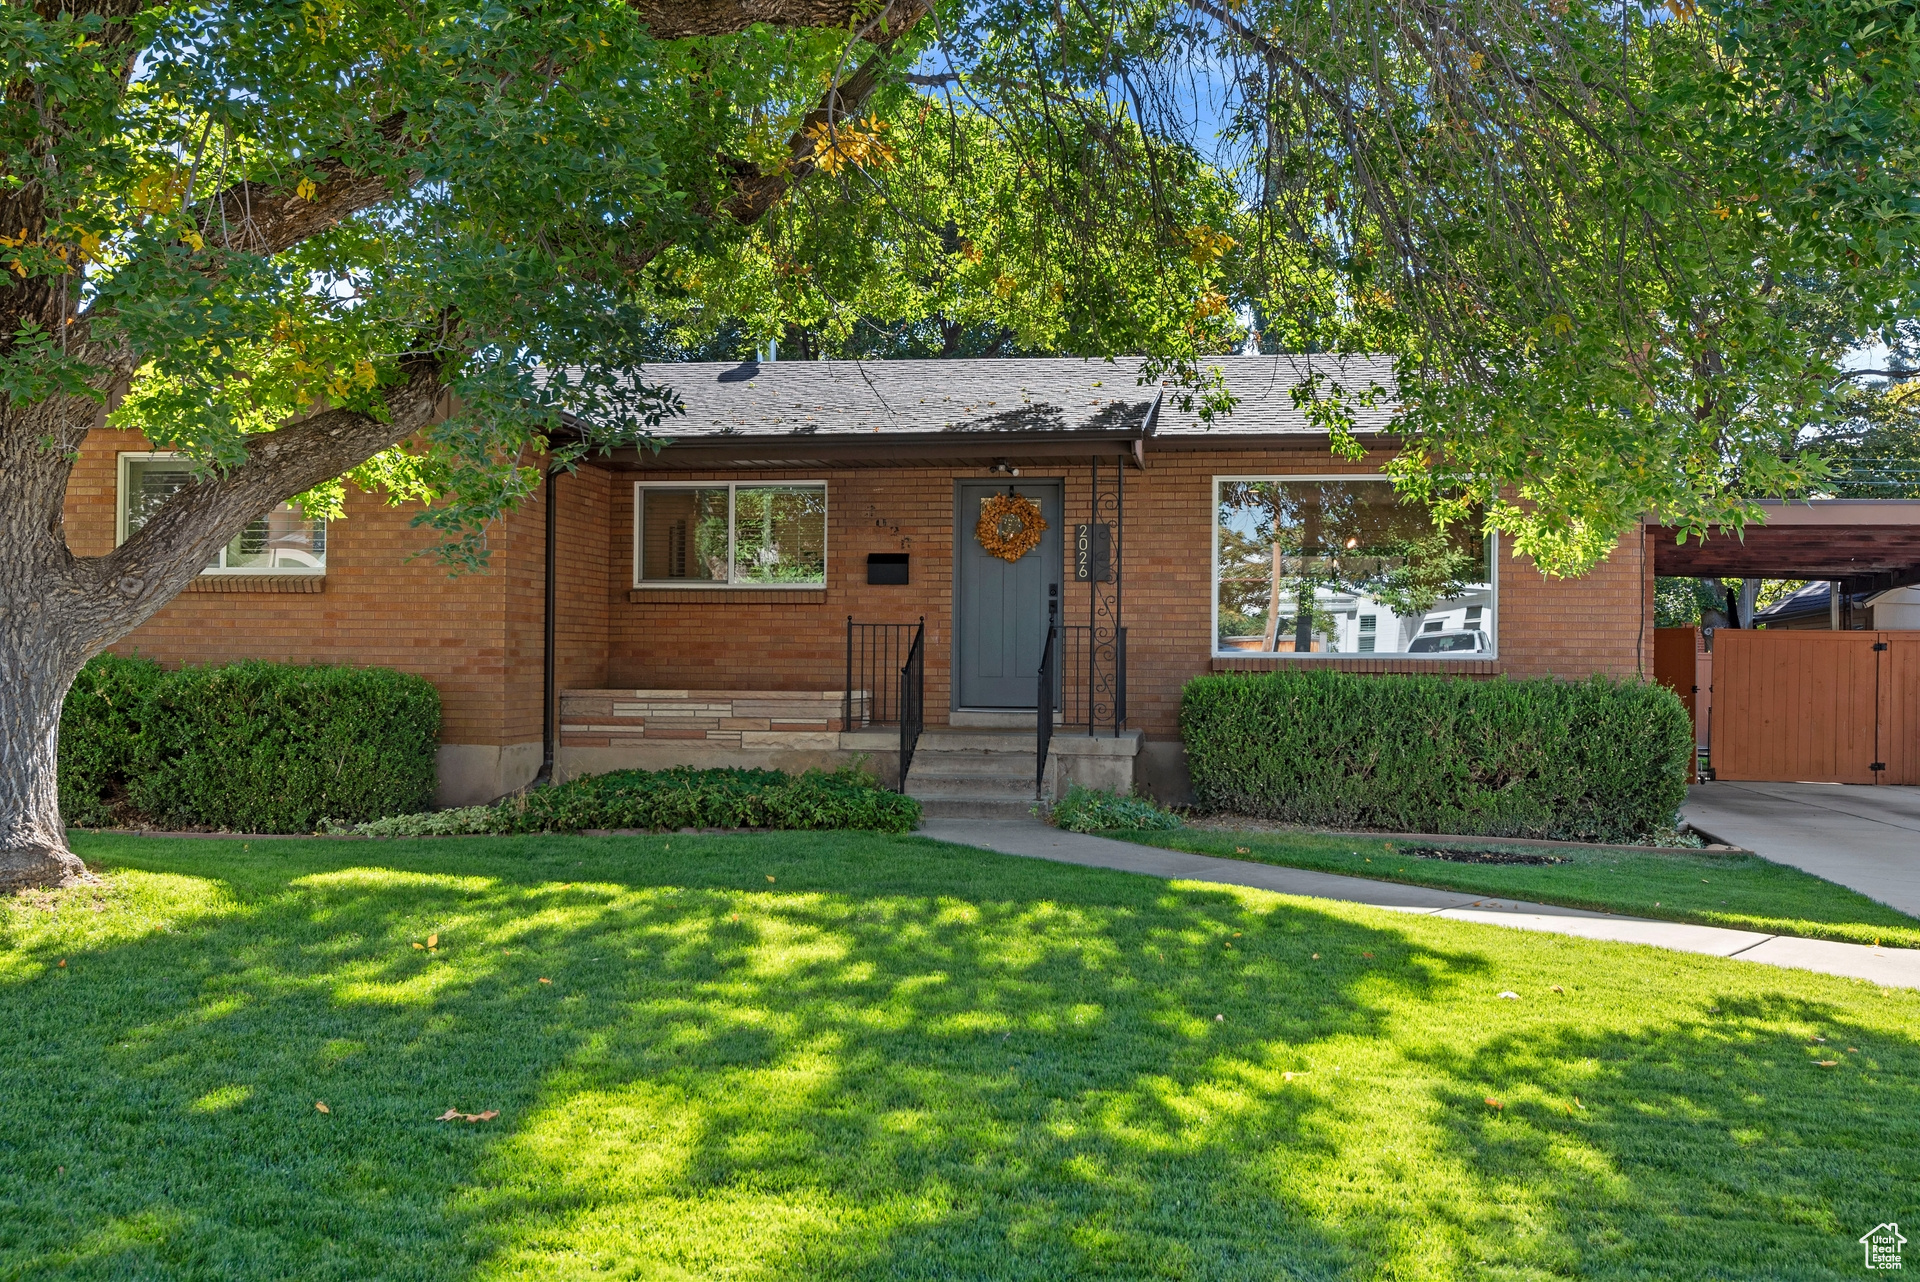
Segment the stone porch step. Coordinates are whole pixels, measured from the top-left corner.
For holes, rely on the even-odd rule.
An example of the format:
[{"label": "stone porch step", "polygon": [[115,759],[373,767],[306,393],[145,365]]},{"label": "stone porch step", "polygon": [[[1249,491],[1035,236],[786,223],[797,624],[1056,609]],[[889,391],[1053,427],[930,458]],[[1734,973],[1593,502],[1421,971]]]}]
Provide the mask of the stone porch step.
[{"label": "stone porch step", "polygon": [[1035,803],[1030,792],[1018,798],[999,795],[977,795],[962,797],[944,797],[920,798],[923,816],[928,819],[1031,819]]},{"label": "stone porch step", "polygon": [[906,792],[921,802],[925,816],[941,818],[1027,817],[1034,806],[1035,736],[1002,727],[962,727],[931,730],[921,736],[906,784]]}]

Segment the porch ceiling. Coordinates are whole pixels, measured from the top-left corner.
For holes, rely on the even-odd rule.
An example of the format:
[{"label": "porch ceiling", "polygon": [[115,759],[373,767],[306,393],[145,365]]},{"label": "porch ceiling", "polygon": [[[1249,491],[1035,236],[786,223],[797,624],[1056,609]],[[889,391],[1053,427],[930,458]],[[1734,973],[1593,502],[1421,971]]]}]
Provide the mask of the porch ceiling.
[{"label": "porch ceiling", "polygon": [[1847,593],[1882,590],[1920,583],[1920,500],[1816,500],[1802,504],[1764,503],[1765,524],[1747,526],[1743,538],[1726,531],[1702,541],[1676,542],[1677,531],[1669,527],[1653,527],[1655,573],[1664,577],[1758,577],[1840,581]]}]

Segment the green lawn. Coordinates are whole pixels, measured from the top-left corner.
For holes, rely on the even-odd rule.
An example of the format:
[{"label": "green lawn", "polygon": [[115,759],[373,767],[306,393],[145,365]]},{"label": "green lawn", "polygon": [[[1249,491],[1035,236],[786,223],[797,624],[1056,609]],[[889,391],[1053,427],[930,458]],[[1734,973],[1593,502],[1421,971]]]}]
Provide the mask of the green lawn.
[{"label": "green lawn", "polygon": [[1540,902],[1785,935],[1911,948],[1920,947],[1920,920],[1842,886],[1757,856],[1696,850],[1539,848],[1481,843],[1466,837],[1445,841],[1444,848],[1545,854],[1568,860],[1560,865],[1482,865],[1406,855],[1407,848],[1433,848],[1437,843],[1289,832],[1228,832],[1187,828],[1166,832],[1109,832],[1106,836],[1192,852]]},{"label": "green lawn", "polygon": [[[107,884],[0,907],[0,1277],[11,1279],[898,1278],[1853,1278],[1861,1268],[1857,1236],[1880,1222],[1920,1223],[1920,994],[1801,972],[993,855],[918,839],[848,834],[358,842],[76,838]],[[478,1124],[432,1120],[447,1109],[500,1114]]]}]

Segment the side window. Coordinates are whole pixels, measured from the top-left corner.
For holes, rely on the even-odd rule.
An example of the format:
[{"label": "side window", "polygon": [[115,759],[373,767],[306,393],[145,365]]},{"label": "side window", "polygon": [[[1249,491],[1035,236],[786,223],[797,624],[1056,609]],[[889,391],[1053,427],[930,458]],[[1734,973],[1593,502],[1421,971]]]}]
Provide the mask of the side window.
[{"label": "side window", "polygon": [[[326,560],[326,522],[307,518],[292,504],[284,503],[250,523],[206,567],[205,573],[288,574],[323,574]],[[177,456],[162,454],[121,454],[120,459],[118,540],[122,542],[142,527],[178,490],[194,481],[191,463]]]}]

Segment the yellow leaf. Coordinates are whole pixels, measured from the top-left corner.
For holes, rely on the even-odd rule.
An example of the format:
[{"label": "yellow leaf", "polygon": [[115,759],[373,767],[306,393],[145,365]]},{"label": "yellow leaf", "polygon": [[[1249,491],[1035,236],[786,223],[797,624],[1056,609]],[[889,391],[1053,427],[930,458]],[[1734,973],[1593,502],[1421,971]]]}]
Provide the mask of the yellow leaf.
[{"label": "yellow leaf", "polygon": [[309,178],[302,178],[296,186],[296,195],[302,200],[311,200],[317,191],[317,185]]},{"label": "yellow leaf", "polygon": [[537,980],[541,984],[546,984],[550,985],[552,981],[545,977],[541,977]]},{"label": "yellow leaf", "polygon": [[426,946],[416,941],[411,946],[417,950],[424,950]]},{"label": "yellow leaf", "polygon": [[773,875],[766,875],[766,880],[770,883],[774,883],[776,879]]},{"label": "yellow leaf", "polygon": [[426,942],[427,948],[433,948],[437,947],[438,938],[437,934],[430,934]]},{"label": "yellow leaf", "polygon": [[317,1111],[323,1114],[330,1114],[331,1110],[325,1102],[316,1101],[315,1107]]},{"label": "yellow leaf", "polygon": [[197,231],[189,230],[183,234],[182,239],[197,251],[204,249],[204,239]]}]

